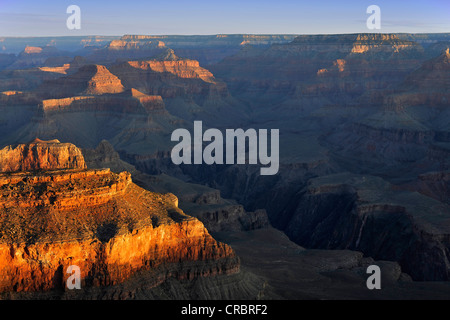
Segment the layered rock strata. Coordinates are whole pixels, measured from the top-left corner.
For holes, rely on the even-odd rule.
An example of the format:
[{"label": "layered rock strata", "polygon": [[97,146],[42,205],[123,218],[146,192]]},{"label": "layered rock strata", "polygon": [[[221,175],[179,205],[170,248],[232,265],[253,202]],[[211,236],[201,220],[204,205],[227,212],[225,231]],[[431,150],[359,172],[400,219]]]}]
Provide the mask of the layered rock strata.
[{"label": "layered rock strata", "polygon": [[[67,269],[71,264],[80,267],[82,287],[114,285],[125,281],[137,272],[155,272],[155,286],[171,277],[179,279],[191,279],[202,276],[236,273],[239,269],[239,260],[230,247],[213,239],[200,221],[183,213],[177,206],[179,201],[174,195],[153,193],[139,187],[133,183],[128,172],[114,173],[107,169],[86,169],[82,155],[75,161],[73,157],[81,155],[81,151],[71,144],[61,144],[56,141],[34,143],[21,146],[19,150],[39,150],[39,153],[17,152],[17,148],[8,147],[2,150],[2,159],[11,159],[17,166],[2,165],[0,180],[0,292],[37,291],[65,288],[68,277]],[[74,156],[65,158],[66,153]]]}]

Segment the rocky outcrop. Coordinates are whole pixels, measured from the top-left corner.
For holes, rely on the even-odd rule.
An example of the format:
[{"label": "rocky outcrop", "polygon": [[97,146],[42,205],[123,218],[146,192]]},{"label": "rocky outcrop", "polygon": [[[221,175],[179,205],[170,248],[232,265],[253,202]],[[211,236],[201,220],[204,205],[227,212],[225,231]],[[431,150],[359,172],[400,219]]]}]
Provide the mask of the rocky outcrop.
[{"label": "rocky outcrop", "polygon": [[26,47],[23,52],[23,53],[28,54],[37,54],[42,52],[42,48],[41,47],[37,47],[27,46]]},{"label": "rocky outcrop", "polygon": [[[239,261],[230,247],[214,240],[200,221],[185,214],[177,206],[177,198],[170,194],[164,195],[150,192],[133,184],[129,173],[114,174],[107,169],[68,169],[70,161],[61,160],[59,165],[38,165],[45,168],[61,169],[36,173],[19,172],[1,174],[0,181],[0,292],[39,291],[64,288],[68,275],[66,271],[69,265],[76,265],[81,269],[82,287],[108,286],[120,283],[128,279],[137,272],[152,272],[154,279],[153,287],[172,277],[179,279],[194,279],[198,277],[234,273],[239,270]],[[46,144],[48,150],[65,146],[54,141]],[[17,160],[19,168],[27,168],[27,158]]]},{"label": "rocky outcrop", "polygon": [[93,66],[88,66],[80,68],[79,73],[93,73],[87,84],[87,87],[84,93],[98,95],[106,93],[117,93],[125,91],[120,80],[106,69],[106,67],[99,65]]},{"label": "rocky outcrop", "polygon": [[67,70],[71,67],[71,64],[64,64],[63,66],[53,67],[39,67],[39,70],[42,71],[47,72],[51,72],[63,74],[67,74]]},{"label": "rocky outcrop", "polygon": [[314,51],[319,52],[325,52],[329,54],[334,54],[338,53],[345,54],[364,54],[370,52],[381,54],[385,53],[390,54],[404,50],[422,50],[420,45],[413,41],[405,39],[400,39],[398,35],[394,34],[384,34],[367,33],[363,34],[329,35],[304,35],[296,37],[292,42],[292,46],[299,46],[295,48],[300,52]]},{"label": "rocky outcrop", "polygon": [[199,62],[194,60],[180,59],[173,56],[167,57],[163,60],[137,61],[129,61],[128,64],[133,67],[137,69],[144,70],[151,70],[159,73],[168,72],[173,74],[180,78],[195,79],[200,79],[206,82],[215,83],[212,73],[205,69],[200,67]]},{"label": "rocky outcrop", "polygon": [[10,96],[22,94],[22,92],[13,90],[9,90],[11,91],[7,91],[1,92],[2,96],[8,96],[8,97]]},{"label": "rocky outcrop", "polygon": [[37,139],[28,144],[22,144],[14,146],[8,146],[0,150],[0,172],[34,171],[41,170],[72,169],[85,169],[86,167],[82,153],[77,147],[69,143],[61,143],[57,140],[47,141]]},{"label": "rocky outcrop", "polygon": [[45,112],[56,110],[66,109],[70,106],[75,102],[81,102],[85,105],[91,101],[86,101],[86,100],[95,98],[92,96],[78,96],[74,97],[65,98],[57,99],[48,99],[42,100],[42,107]]},{"label": "rocky outcrop", "polygon": [[392,34],[358,34],[355,40],[352,45],[351,53],[366,53],[370,51],[377,53],[381,53],[386,52],[390,53],[395,52],[399,52],[403,50],[412,49],[418,50],[420,47],[417,43],[409,40],[399,38],[398,35]]},{"label": "rocky outcrop", "polygon": [[110,67],[111,71],[118,76],[126,87],[135,88],[144,93],[152,95],[160,95],[164,98],[189,97],[211,97],[215,99],[221,99],[229,96],[226,84],[215,79],[212,73],[200,66],[198,61],[180,58],[175,55],[172,50],[166,50],[163,54],[150,60],[129,61],[125,63],[116,64]]},{"label": "rocky outcrop", "polygon": [[125,90],[119,78],[111,73],[104,65],[86,65],[81,67],[80,67],[76,73],[55,80],[45,81],[38,89],[39,93],[44,97],[63,98],[78,95],[101,95],[109,93],[119,93]]},{"label": "rocky outcrop", "polygon": [[17,58],[16,55],[12,54],[10,54],[0,53],[0,70],[1,70],[7,67],[15,62]]},{"label": "rocky outcrop", "polygon": [[20,104],[25,105],[32,105],[38,103],[39,99],[38,98],[35,94],[29,92],[25,92],[14,90],[8,90],[10,91],[6,91],[0,92],[0,102],[5,105],[16,105]]},{"label": "rocky outcrop", "polygon": [[43,99],[39,105],[46,114],[65,112],[96,112],[100,111],[107,112],[131,113],[135,114],[160,113],[165,113],[165,106],[162,97],[157,95],[147,95],[142,93],[137,90],[132,88],[131,90],[127,90],[119,94],[106,94],[99,96],[79,96],[56,99]]},{"label": "rocky outcrop", "polygon": [[156,41],[156,43],[150,41],[146,42],[136,41],[126,41],[123,38],[119,40],[115,40],[111,41],[107,48],[110,50],[136,50],[154,47],[161,47],[161,48],[165,47],[165,46],[164,42],[160,41]]}]

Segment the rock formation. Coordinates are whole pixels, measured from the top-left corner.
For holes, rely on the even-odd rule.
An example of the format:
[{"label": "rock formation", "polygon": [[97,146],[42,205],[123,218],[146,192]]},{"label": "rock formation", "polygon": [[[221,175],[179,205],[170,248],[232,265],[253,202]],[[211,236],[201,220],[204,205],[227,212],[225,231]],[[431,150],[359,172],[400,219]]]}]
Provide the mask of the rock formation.
[{"label": "rock formation", "polygon": [[67,74],[67,70],[72,66],[69,64],[64,64],[63,66],[55,67],[39,67],[39,70],[47,72],[52,72],[64,74]]},{"label": "rock formation", "polygon": [[68,143],[60,143],[58,140],[44,141],[36,139],[29,144],[20,144],[16,146],[8,146],[0,150],[0,172],[36,171],[41,170],[70,169],[85,169],[86,167],[81,151],[72,144]]},{"label": "rock formation", "polygon": [[73,74],[53,80],[44,82],[38,89],[42,96],[56,98],[63,98],[78,95],[100,95],[108,93],[119,93],[125,90],[120,80],[114,75],[103,65],[86,65],[79,68],[77,72]]},{"label": "rock formation", "polygon": [[42,48],[40,47],[36,47],[26,46],[26,47],[23,52],[23,53],[28,54],[37,54],[42,52]]},{"label": "rock formation", "polygon": [[128,64],[133,67],[138,69],[145,70],[151,70],[158,73],[167,72],[171,73],[181,78],[194,79],[200,79],[206,82],[215,83],[212,73],[205,69],[201,68],[198,61],[185,59],[180,59],[174,55],[173,49],[168,52],[168,53],[163,56],[159,57],[154,60],[144,61],[129,61]]},{"label": "rock formation", "polygon": [[39,105],[46,114],[49,114],[57,112],[77,112],[84,111],[88,112],[101,111],[127,113],[143,114],[150,113],[165,113],[165,108],[163,100],[159,95],[146,95],[133,88],[118,94],[106,94],[99,96],[79,96],[56,99],[46,99],[41,101]]},{"label": "rock formation", "polygon": [[[178,199],[170,194],[164,195],[150,192],[135,185],[127,172],[116,174],[107,169],[86,169],[80,150],[74,146],[53,141],[44,142],[37,140],[30,144],[22,145],[16,148],[8,147],[2,150],[2,173],[0,177],[0,292],[37,291],[56,289],[64,289],[67,278],[66,270],[69,265],[77,265],[81,269],[82,287],[114,285],[123,282],[139,271],[150,272],[155,275],[155,286],[171,277],[182,279],[193,279],[197,277],[236,273],[239,269],[239,262],[231,248],[214,240],[200,221],[185,214],[177,206]],[[23,172],[30,169],[42,169],[38,172]]]},{"label": "rock formation", "polygon": [[229,95],[226,85],[222,82],[216,80],[211,72],[204,68],[200,67],[199,62],[194,60],[178,58],[171,49],[166,49],[162,54],[151,59],[147,60],[135,60],[117,64],[110,67],[111,71],[118,76],[126,87],[136,89],[147,94],[160,95],[164,98],[191,97],[194,95],[209,96],[220,99]]}]

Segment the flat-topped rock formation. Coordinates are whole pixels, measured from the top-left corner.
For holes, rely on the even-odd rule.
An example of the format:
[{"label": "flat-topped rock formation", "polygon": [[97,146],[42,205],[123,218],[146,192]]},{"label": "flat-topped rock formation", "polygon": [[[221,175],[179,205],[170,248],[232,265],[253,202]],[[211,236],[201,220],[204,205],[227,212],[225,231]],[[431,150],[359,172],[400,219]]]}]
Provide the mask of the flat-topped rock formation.
[{"label": "flat-topped rock formation", "polygon": [[[318,51],[330,53],[359,54],[371,51],[379,53],[386,52],[391,53],[406,49],[411,49],[420,50],[420,45],[413,41],[405,39],[400,39],[398,35],[394,34],[383,34],[370,33],[366,34],[356,34],[334,35],[302,35],[295,38],[291,44],[291,48],[295,47],[297,51],[296,54],[299,52]],[[274,47],[274,50],[279,49],[284,51],[283,45],[278,48]]]},{"label": "flat-topped rock formation", "polygon": [[23,52],[23,53],[28,54],[32,54],[41,53],[43,48],[39,47],[26,46]]},{"label": "flat-topped rock formation", "polygon": [[63,74],[67,74],[67,70],[70,69],[71,65],[72,64],[66,63],[61,66],[55,67],[39,67],[38,69],[41,71],[47,72],[51,72]]},{"label": "flat-topped rock formation", "polygon": [[381,52],[385,51],[390,52],[398,52],[402,50],[409,49],[416,49],[420,46],[415,42],[399,38],[398,35],[392,34],[358,34],[353,44],[351,52],[354,53],[365,53],[369,51],[376,51]]},{"label": "flat-topped rock formation", "polygon": [[157,110],[164,110],[164,103],[162,97],[158,95],[148,95],[141,92],[131,87],[130,91],[131,97],[139,101],[142,106],[149,112]]},{"label": "flat-topped rock formation", "polygon": [[129,61],[128,64],[133,67],[138,69],[145,70],[151,70],[160,73],[164,72],[168,72],[173,74],[181,78],[194,79],[201,79],[206,82],[214,83],[214,79],[213,75],[209,71],[205,69],[200,67],[199,62],[194,60],[167,60],[165,61],[151,60],[149,61]]},{"label": "flat-topped rock formation", "polygon": [[35,94],[29,92],[25,92],[14,90],[10,90],[6,91],[0,92],[0,102],[5,105],[30,105],[34,104],[39,101],[38,96],[37,98]]},{"label": "flat-topped rock formation", "polygon": [[14,146],[8,146],[0,150],[0,172],[34,171],[39,170],[76,169],[85,169],[86,167],[82,153],[77,147],[69,143],[60,143],[58,140],[44,141],[36,139],[28,144],[21,144]]},{"label": "flat-topped rock formation", "polygon": [[152,49],[156,47],[160,47],[161,48],[165,47],[165,46],[164,42],[160,41],[144,41],[136,40],[126,41],[122,39],[118,40],[115,40],[111,41],[109,45],[106,47],[110,50],[131,50],[148,49]]},{"label": "flat-topped rock formation", "polygon": [[159,112],[165,112],[165,106],[162,97],[158,95],[147,95],[133,88],[132,88],[121,93],[115,94],[105,94],[100,96],[92,95],[86,95],[55,99],[45,99],[40,102],[39,105],[46,114],[57,112],[78,112],[83,111],[90,112],[101,111],[105,112],[136,113],[141,114]]}]

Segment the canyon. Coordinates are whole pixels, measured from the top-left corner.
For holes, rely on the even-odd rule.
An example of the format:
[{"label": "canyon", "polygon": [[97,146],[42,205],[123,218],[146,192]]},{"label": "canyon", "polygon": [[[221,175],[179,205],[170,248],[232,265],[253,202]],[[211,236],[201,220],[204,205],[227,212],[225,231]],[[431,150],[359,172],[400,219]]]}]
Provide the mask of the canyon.
[{"label": "canyon", "polygon": [[[7,50],[0,57],[0,175],[3,252],[0,265],[6,280],[1,285],[3,298],[88,299],[412,299],[447,299],[450,295],[450,202],[449,198],[450,142],[450,85],[449,60],[450,36],[446,34],[349,34],[341,35],[244,35],[174,36],[126,35],[119,37],[64,37],[55,40],[54,48],[46,48],[51,39],[4,39]],[[170,155],[176,142],[170,140],[172,132],[181,128],[193,133],[193,121],[202,121],[204,129],[279,130],[279,169],[276,175],[262,176],[258,167],[235,162],[226,164],[174,164]],[[64,290],[65,268],[75,260],[84,272],[81,292]],[[378,292],[367,290],[365,269],[372,264],[381,266],[384,288]]]}]

